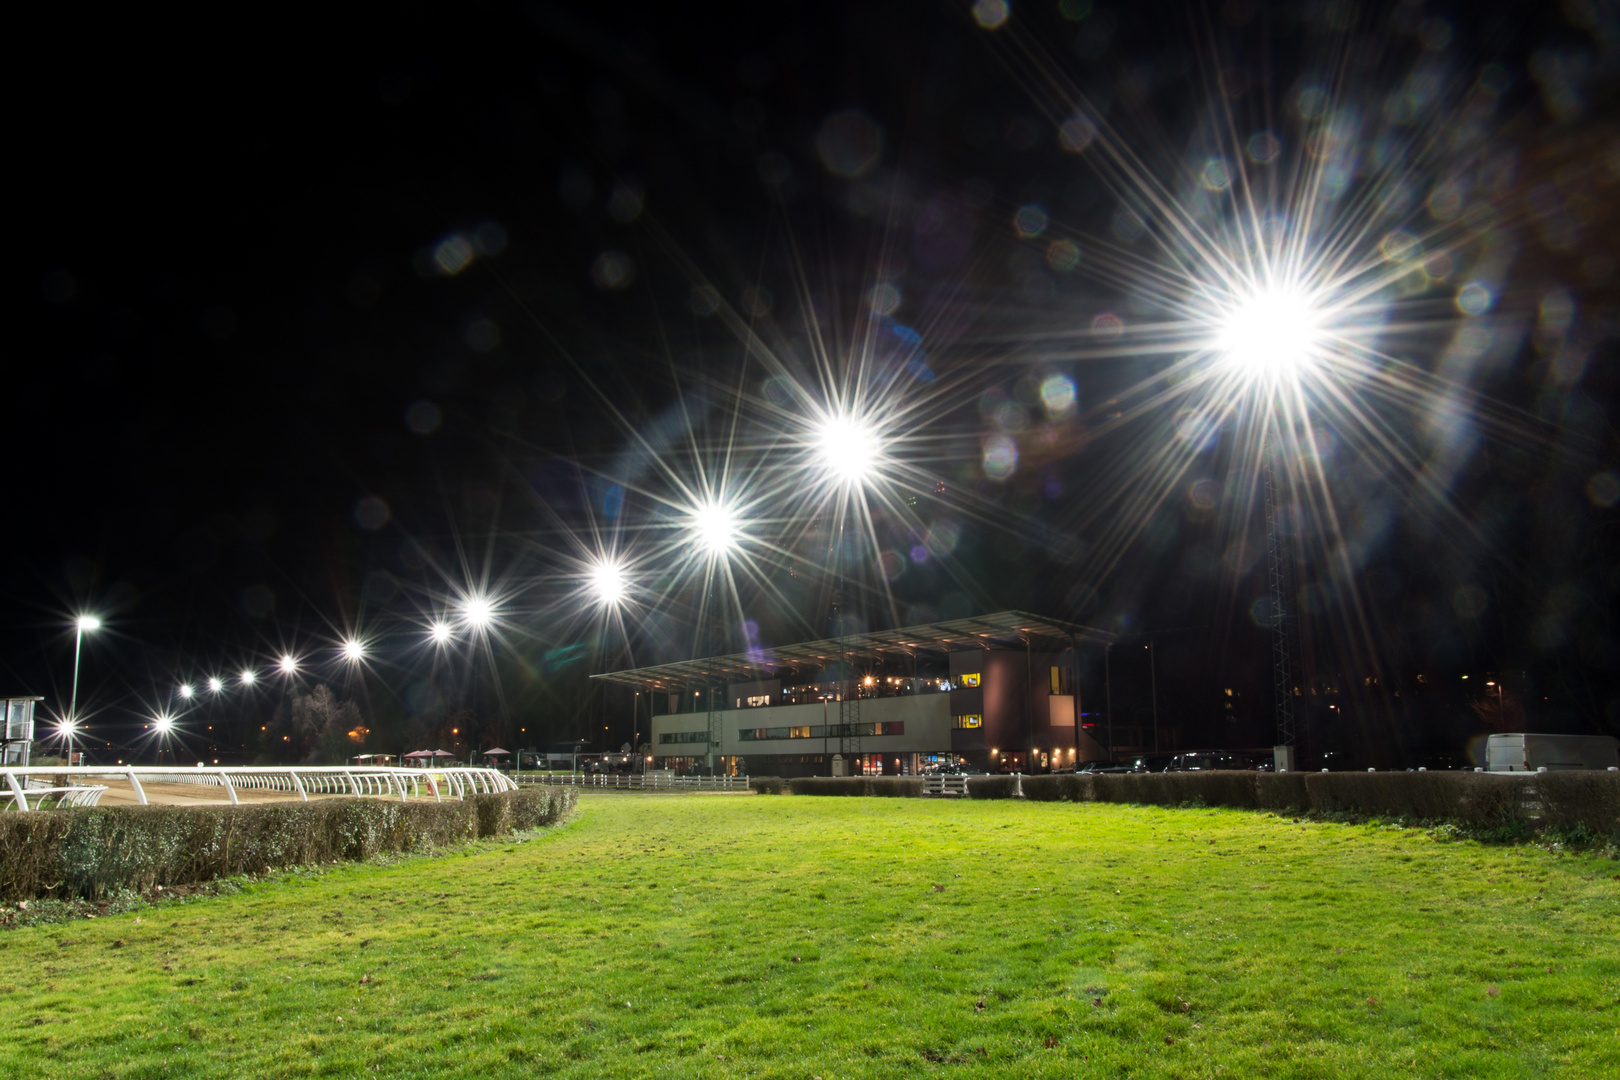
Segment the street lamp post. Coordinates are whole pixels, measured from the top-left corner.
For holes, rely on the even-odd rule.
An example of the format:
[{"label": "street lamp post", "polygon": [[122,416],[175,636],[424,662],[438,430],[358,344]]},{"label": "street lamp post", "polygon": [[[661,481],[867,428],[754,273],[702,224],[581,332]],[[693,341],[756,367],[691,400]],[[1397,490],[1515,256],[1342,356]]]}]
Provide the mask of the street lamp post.
[{"label": "street lamp post", "polygon": [[83,638],[85,633],[97,631],[102,625],[98,617],[82,614],[75,622],[76,631],[74,661],[70,695],[70,703],[64,725],[67,742],[68,759],[71,763],[71,739],[77,728],[76,698]]}]

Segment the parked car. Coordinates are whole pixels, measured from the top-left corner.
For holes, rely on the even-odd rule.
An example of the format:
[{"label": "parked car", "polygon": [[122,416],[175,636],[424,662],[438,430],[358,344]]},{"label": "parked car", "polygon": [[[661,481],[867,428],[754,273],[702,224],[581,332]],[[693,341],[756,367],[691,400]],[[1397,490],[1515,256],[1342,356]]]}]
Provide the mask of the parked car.
[{"label": "parked car", "polygon": [[1273,767],[1273,761],[1270,755],[1251,752],[1237,752],[1218,750],[1207,750],[1180,753],[1173,756],[1163,767],[1163,772],[1234,771],[1270,771]]}]

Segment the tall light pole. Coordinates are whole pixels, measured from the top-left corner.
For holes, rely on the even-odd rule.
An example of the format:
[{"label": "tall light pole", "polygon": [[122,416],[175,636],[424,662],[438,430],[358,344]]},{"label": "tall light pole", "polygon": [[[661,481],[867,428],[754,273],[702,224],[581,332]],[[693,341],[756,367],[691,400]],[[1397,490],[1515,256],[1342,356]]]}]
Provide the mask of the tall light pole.
[{"label": "tall light pole", "polygon": [[1296,640],[1297,620],[1292,614],[1294,553],[1289,538],[1288,506],[1283,503],[1277,471],[1286,440],[1280,426],[1289,418],[1289,393],[1321,357],[1327,335],[1320,299],[1300,282],[1270,278],[1254,282],[1236,295],[1221,313],[1213,348],[1226,367],[1252,387],[1267,424],[1261,443],[1261,481],[1266,521],[1276,735],[1275,760],[1279,770],[1294,768],[1296,657],[1301,651]]},{"label": "tall light pole", "polygon": [[[69,741],[77,729],[76,698],[83,638],[86,633],[98,630],[102,624],[100,618],[90,615],[80,615],[75,622],[76,635],[73,672],[71,686],[69,708],[65,722],[66,731]],[[71,741],[68,745],[69,760],[71,760]]]}]

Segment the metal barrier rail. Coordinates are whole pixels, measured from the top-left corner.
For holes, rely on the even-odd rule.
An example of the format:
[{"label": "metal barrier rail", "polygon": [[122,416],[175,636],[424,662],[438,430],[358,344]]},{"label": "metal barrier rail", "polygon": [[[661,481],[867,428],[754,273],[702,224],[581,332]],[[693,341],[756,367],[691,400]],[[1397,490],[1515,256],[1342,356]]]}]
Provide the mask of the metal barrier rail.
[{"label": "metal barrier rail", "polygon": [[[87,786],[38,787],[34,777],[105,779],[128,780],[141,806],[149,803],[141,781],[190,784],[224,788],[232,805],[239,804],[238,790],[264,790],[296,793],[303,802],[312,794],[399,797],[402,802],[412,795],[423,796],[424,789],[440,802],[446,797],[462,799],[468,794],[518,790],[515,782],[494,769],[471,767],[426,769],[368,766],[262,766],[177,768],[158,766],[30,766],[0,768],[9,788],[12,807],[20,811],[30,811],[27,795],[70,792],[57,805],[94,805],[108,788]],[[71,794],[82,791],[88,794],[79,798]]]},{"label": "metal barrier rail", "polygon": [[966,797],[968,776],[964,775],[950,775],[930,775],[925,777],[925,793],[931,796],[958,797]]},{"label": "metal barrier rail", "polygon": [[648,790],[739,791],[748,790],[748,776],[694,777],[672,777],[655,773],[651,775],[609,773],[597,774],[581,773],[553,774],[536,772],[520,774],[517,778],[519,785],[566,786],[612,790]]}]

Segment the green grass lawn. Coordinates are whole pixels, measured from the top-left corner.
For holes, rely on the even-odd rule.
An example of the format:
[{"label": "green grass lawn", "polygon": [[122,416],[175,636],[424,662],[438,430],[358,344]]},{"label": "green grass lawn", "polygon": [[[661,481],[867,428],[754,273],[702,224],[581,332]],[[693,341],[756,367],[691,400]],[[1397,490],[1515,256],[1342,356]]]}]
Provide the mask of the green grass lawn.
[{"label": "green grass lawn", "polygon": [[576,819],[534,839],[478,846],[461,855],[281,876],[215,899],[0,934],[0,1074],[21,1077],[533,1076],[844,1077],[1620,1077],[1620,862],[1434,838],[1422,831],[1312,823],[1243,812],[1078,804],[704,795],[585,795]]}]

